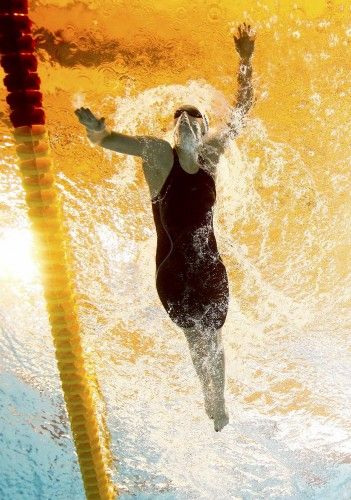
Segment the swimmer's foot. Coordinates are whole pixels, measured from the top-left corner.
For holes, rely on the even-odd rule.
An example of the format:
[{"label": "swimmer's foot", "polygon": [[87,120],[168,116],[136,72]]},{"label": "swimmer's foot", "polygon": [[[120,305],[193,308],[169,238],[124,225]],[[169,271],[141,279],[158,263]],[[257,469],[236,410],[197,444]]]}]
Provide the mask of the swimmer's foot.
[{"label": "swimmer's foot", "polygon": [[225,406],[224,403],[223,404],[216,408],[216,410],[214,413],[214,428],[216,432],[218,432],[222,430],[229,422],[229,416]]},{"label": "swimmer's foot", "polygon": [[204,403],[205,401],[205,409],[206,413],[210,419],[214,419],[214,415],[213,398],[212,394],[210,395],[205,396]]}]

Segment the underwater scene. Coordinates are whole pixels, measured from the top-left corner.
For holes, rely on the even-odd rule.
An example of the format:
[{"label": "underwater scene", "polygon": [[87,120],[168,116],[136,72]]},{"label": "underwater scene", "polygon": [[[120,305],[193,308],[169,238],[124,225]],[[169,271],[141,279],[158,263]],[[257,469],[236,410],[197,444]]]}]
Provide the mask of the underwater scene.
[{"label": "underwater scene", "polygon": [[[31,0],[29,4],[50,151],[67,234],[85,359],[95,393],[100,432],[111,454],[110,473],[120,499],[214,500],[289,499],[347,500],[351,498],[350,380],[351,372],[351,199],[351,119],[351,4],[345,0],[221,0],[167,0],[160,2],[133,0]],[[225,361],[225,399],[230,422],[218,433],[205,412],[201,387],[183,330],[173,322],[161,304],[155,284],[157,240],[150,193],[140,156],[115,152],[91,141],[74,111],[88,107],[97,118],[104,117],[109,130],[125,135],[155,137],[174,145],[174,111],[185,103],[201,109],[208,118],[209,134],[227,124],[239,95],[240,61],[234,38],[243,22],[250,26],[254,47],[251,60],[253,100],[237,134],[229,140],[217,166],[213,224],[219,253],[226,268],[229,286],[229,306],[222,333]],[[29,221],[4,85],[0,86],[0,329],[0,499],[82,499],[86,498],[59,377],[34,238]]]}]

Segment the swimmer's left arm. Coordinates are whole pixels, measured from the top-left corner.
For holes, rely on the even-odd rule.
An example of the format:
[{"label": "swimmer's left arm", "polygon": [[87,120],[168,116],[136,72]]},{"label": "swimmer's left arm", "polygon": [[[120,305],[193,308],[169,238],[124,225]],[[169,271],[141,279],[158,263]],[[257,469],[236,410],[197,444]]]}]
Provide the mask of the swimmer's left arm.
[{"label": "swimmer's left arm", "polygon": [[255,34],[252,30],[250,25],[243,24],[238,27],[237,36],[233,36],[235,48],[239,55],[240,59],[237,81],[238,81],[237,101],[231,110],[230,119],[227,125],[227,139],[233,138],[239,134],[240,130],[244,124],[244,119],[253,104],[252,65],[251,60],[254,50],[255,38]]},{"label": "swimmer's left arm", "polygon": [[251,26],[245,23],[238,27],[238,36],[233,35],[235,47],[240,56],[240,61],[238,75],[238,86],[237,101],[233,111],[239,112],[243,118],[252,106],[253,102],[252,70],[251,59],[254,51],[255,33],[251,30]]},{"label": "swimmer's left arm", "polygon": [[235,47],[240,56],[238,76],[238,86],[237,99],[235,104],[231,109],[230,118],[228,123],[217,131],[206,141],[207,145],[212,149],[214,155],[220,156],[228,145],[228,141],[232,139],[238,135],[244,123],[244,118],[252,106],[253,102],[252,69],[251,59],[254,51],[255,33],[251,30],[251,26],[244,23],[238,27],[237,36],[233,35]]}]

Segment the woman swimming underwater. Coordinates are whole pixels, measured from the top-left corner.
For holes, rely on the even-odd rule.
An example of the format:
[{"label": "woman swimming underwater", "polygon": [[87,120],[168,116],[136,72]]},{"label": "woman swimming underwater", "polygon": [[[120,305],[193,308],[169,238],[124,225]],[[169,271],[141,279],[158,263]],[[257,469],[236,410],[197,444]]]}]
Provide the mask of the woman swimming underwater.
[{"label": "woman swimming underwater", "polygon": [[215,431],[221,430],[229,421],[224,399],[225,377],[224,354],[221,331],[227,315],[229,299],[229,290],[226,270],[218,251],[213,226],[213,208],[216,198],[215,178],[217,165],[230,140],[238,134],[240,123],[252,105],[253,99],[251,58],[254,50],[255,35],[245,23],[240,25],[234,43],[240,58],[237,101],[232,109],[230,121],[210,136],[207,116],[193,105],[182,105],[174,112],[174,148],[168,141],[148,136],[130,136],[107,130],[103,118],[97,119],[88,108],[79,108],[75,112],[79,120],[87,129],[87,135],[93,143],[117,152],[141,157],[144,174],[150,190],[153,214],[157,235],[156,268],[156,288],[162,304],[172,321],[184,331],[194,366],[202,386],[206,412],[214,421]]}]

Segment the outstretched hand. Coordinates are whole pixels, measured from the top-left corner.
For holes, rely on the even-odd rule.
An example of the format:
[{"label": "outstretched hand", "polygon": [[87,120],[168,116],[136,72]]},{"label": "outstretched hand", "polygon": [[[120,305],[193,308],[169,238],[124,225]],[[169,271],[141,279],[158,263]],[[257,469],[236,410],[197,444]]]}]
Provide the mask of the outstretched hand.
[{"label": "outstretched hand", "polygon": [[99,131],[104,129],[105,127],[105,118],[103,118],[97,119],[94,115],[90,110],[89,108],[84,108],[82,107],[74,111],[79,120],[87,129],[95,131]]},{"label": "outstretched hand", "polygon": [[242,23],[244,24],[239,25],[237,34],[233,36],[236,49],[242,59],[249,59],[253,55],[255,39],[256,35],[254,31],[252,30],[250,25],[246,25],[246,23]]}]

